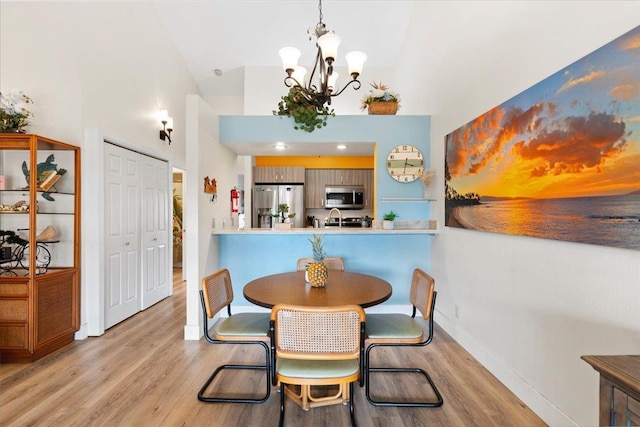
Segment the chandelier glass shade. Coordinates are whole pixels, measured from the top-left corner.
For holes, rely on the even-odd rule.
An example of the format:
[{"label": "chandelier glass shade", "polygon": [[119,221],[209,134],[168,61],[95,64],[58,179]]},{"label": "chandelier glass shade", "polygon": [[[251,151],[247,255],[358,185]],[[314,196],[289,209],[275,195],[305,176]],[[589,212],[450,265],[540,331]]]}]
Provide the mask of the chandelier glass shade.
[{"label": "chandelier glass shade", "polygon": [[337,82],[339,75],[333,68],[336,59],[338,55],[338,48],[341,42],[340,37],[327,29],[322,20],[322,1],[320,0],[319,5],[320,16],[319,21],[314,30],[309,30],[309,40],[316,38],[317,53],[313,67],[308,79],[306,69],[298,65],[298,61],[301,55],[301,51],[294,47],[283,47],[279,52],[283,64],[283,68],[287,75],[284,80],[285,85],[290,88],[294,88],[297,93],[311,103],[321,108],[326,104],[330,105],[332,97],[338,96],[351,84],[356,91],[360,88],[361,84],[358,78],[362,71],[364,62],[368,57],[363,52],[353,51],[345,55],[351,80],[340,89]]}]

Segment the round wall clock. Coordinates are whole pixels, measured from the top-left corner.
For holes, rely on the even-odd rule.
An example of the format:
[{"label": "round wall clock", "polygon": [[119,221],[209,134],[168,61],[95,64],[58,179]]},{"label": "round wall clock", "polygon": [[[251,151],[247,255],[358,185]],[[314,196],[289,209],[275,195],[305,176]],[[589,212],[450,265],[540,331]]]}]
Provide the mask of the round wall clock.
[{"label": "round wall clock", "polygon": [[392,150],[387,157],[387,169],[391,177],[397,181],[403,183],[409,183],[414,181],[420,177],[424,169],[424,158],[420,150],[414,146],[410,145],[399,145]]}]

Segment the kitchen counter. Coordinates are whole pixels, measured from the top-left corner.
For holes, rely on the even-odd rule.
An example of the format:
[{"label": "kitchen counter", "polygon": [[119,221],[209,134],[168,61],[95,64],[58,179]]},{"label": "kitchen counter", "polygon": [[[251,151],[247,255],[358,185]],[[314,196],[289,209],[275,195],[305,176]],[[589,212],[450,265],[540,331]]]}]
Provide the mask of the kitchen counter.
[{"label": "kitchen counter", "polygon": [[[396,221],[395,230],[356,227],[303,228],[288,230],[254,229],[240,230],[214,230],[210,236],[212,244],[218,251],[219,265],[229,269],[233,278],[234,293],[242,296],[242,287],[247,283],[259,277],[295,270],[298,258],[312,256],[310,241],[313,234],[323,237],[324,248],[328,256],[334,256],[343,258],[346,270],[369,274],[387,280],[393,287],[393,293],[386,305],[406,304],[409,299],[410,280],[413,269],[420,268],[426,271],[430,271],[430,249],[433,238],[437,237],[438,232],[435,222],[423,221]],[[251,303],[239,299],[233,303],[236,308],[248,309]]]},{"label": "kitchen counter", "polygon": [[313,228],[314,227],[286,229],[285,230],[266,228],[254,228],[241,230],[235,229],[216,229],[212,230],[212,234],[217,235],[238,234],[273,235],[280,234],[284,235],[301,234],[335,234],[346,235],[350,234],[357,235],[389,235],[393,234],[397,235],[408,234],[429,234],[433,235],[438,234],[437,225],[435,221],[395,221],[395,225],[394,229],[390,230],[379,228],[347,227],[335,227]]}]

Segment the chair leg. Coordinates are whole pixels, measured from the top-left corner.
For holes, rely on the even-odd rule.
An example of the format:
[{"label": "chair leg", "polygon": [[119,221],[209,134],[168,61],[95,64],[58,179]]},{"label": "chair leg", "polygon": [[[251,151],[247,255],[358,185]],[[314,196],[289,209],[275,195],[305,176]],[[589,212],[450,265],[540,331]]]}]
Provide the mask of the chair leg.
[{"label": "chair leg", "polygon": [[354,408],[354,399],[355,399],[353,395],[354,389],[354,383],[350,381],[349,386],[349,390],[351,398],[349,400],[349,407],[351,423],[352,427],[356,427],[355,415]]},{"label": "chair leg", "polygon": [[[372,344],[366,349],[365,366],[365,391],[366,397],[370,404],[377,406],[404,407],[439,407],[443,405],[443,399],[438,389],[428,373],[424,370],[419,368],[374,368],[370,367],[370,353],[373,348],[380,346],[393,346],[398,347],[397,345],[381,344]],[[371,387],[370,380],[370,372],[412,373],[422,374],[436,395],[436,400],[432,401],[405,402],[397,401],[374,400],[370,394]]]},{"label": "chair leg", "polygon": [[285,384],[281,382],[280,387],[280,393],[281,397],[280,406],[280,412],[279,427],[283,427],[284,425],[285,405]]},{"label": "chair leg", "polygon": [[[228,364],[219,366],[207,380],[198,393],[198,400],[208,403],[262,403],[268,400],[270,396],[271,386],[271,381],[270,374],[271,370],[270,365],[270,357],[269,346],[263,342],[251,342],[251,344],[262,345],[265,350],[265,365],[250,365]],[[225,369],[236,370],[261,370],[265,371],[266,379],[266,388],[265,393],[262,397],[252,398],[247,397],[235,398],[227,398],[208,395],[203,394],[219,373],[221,373]]]}]

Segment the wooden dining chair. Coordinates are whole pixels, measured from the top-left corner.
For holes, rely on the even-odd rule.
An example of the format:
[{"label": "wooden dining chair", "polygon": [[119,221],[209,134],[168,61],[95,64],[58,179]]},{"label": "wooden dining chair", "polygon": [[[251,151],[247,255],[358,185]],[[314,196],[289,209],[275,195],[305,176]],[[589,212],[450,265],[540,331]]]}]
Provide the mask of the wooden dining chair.
[{"label": "wooden dining chair", "polygon": [[[373,405],[380,406],[425,407],[438,407],[443,405],[443,398],[429,374],[423,369],[416,367],[372,367],[370,363],[371,353],[376,347],[406,347],[425,346],[432,342],[434,331],[433,315],[437,293],[435,289],[435,279],[417,267],[413,273],[410,291],[410,301],[413,307],[413,311],[411,316],[403,314],[367,314],[367,333],[365,363],[365,384],[367,400]],[[376,388],[371,381],[371,372],[406,373],[414,373],[421,374],[431,387],[435,395],[434,400],[412,401],[388,400],[377,400],[371,397],[371,391]],[[417,309],[421,313],[424,321],[415,318]],[[428,331],[425,335],[425,326]]]},{"label": "wooden dining chair", "polygon": [[[339,257],[326,257],[323,261],[328,270],[339,270],[344,271],[345,267],[343,258]],[[309,258],[299,258],[297,261],[297,271],[305,271],[308,264],[314,262],[313,258],[307,257]]]},{"label": "wooden dining chair", "polygon": [[[265,351],[265,365],[227,364],[218,366],[199,391],[198,396],[199,401],[211,403],[219,402],[234,403],[263,403],[270,397],[271,383],[270,352],[269,339],[270,313],[247,313],[231,314],[231,304],[233,300],[233,290],[230,274],[227,269],[222,269],[205,277],[202,281],[202,288],[200,295],[203,315],[204,333],[205,338],[210,344],[258,345],[263,347]],[[205,394],[206,390],[220,372],[227,370],[261,370],[265,372],[266,386],[265,394],[260,397],[224,397],[220,395]],[[212,337],[208,325],[208,319],[213,319],[215,315],[222,311],[226,305],[228,317],[217,322]]]},{"label": "wooden dining chair", "polygon": [[[355,419],[353,399],[353,384],[362,376],[361,365],[364,346],[365,314],[359,305],[351,305],[327,307],[315,307],[278,304],[272,308],[270,330],[273,373],[273,385],[280,384],[281,401],[280,408],[280,426],[284,424],[285,404],[285,397],[289,397],[304,410],[315,407],[336,404],[349,404],[351,424],[355,427]],[[320,397],[312,395],[311,386],[339,385],[339,390],[333,395]],[[299,389],[293,391],[292,386]]]}]

